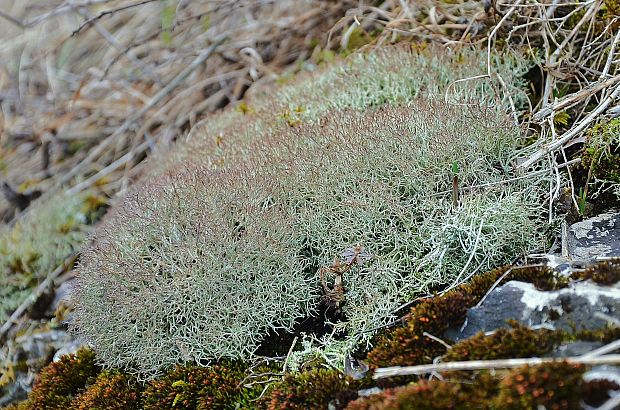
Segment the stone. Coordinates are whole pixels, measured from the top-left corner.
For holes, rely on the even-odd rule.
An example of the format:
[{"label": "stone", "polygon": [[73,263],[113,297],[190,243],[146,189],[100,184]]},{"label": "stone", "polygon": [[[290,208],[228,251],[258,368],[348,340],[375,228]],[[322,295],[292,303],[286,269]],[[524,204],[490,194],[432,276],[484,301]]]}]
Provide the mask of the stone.
[{"label": "stone", "polygon": [[530,327],[544,327],[568,331],[581,330],[594,330],[603,327],[607,324],[606,320],[597,316],[598,312],[617,319],[620,308],[620,285],[608,286],[601,286],[591,281],[573,282],[566,288],[555,291],[541,291],[536,289],[533,284],[517,281],[511,281],[493,290],[487,297],[481,306],[469,309],[464,326],[460,329],[450,329],[445,336],[451,340],[458,341],[469,337],[481,331],[488,332],[507,326],[506,320],[513,319]]},{"label": "stone", "polygon": [[78,342],[63,329],[52,329],[43,331],[37,331],[20,336],[11,341],[11,355],[5,359],[10,362],[15,370],[15,376],[12,382],[0,388],[0,406],[25,399],[30,391],[36,374],[53,359],[57,359],[61,354],[76,352],[83,344]]},{"label": "stone", "polygon": [[570,226],[568,236],[567,247],[568,245],[568,254],[575,260],[589,261],[598,258],[620,256],[620,213],[615,212],[611,212],[596,216],[574,224]]},{"label": "stone", "polygon": [[583,355],[593,351],[603,346],[603,342],[591,341],[575,341],[558,346],[549,356],[552,357],[574,357]]}]

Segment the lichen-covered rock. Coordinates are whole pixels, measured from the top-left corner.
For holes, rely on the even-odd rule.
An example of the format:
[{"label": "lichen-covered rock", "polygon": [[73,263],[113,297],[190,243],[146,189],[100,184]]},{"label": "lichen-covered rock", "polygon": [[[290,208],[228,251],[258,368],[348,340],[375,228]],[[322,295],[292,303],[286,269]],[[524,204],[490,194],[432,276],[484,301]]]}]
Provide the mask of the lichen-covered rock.
[{"label": "lichen-covered rock", "polygon": [[470,337],[480,331],[485,332],[492,331],[498,328],[505,327],[508,320],[515,320],[528,326],[537,326],[544,325],[567,331],[576,330],[593,330],[606,326],[607,320],[596,316],[597,311],[617,318],[620,308],[620,289],[617,285],[605,286],[599,285],[591,281],[573,282],[567,288],[554,291],[540,291],[531,284],[517,281],[512,281],[496,289],[490,293],[481,306],[468,309],[466,325],[461,329],[453,329],[446,335],[455,340],[459,340]]},{"label": "lichen-covered rock", "polygon": [[614,257],[620,257],[620,214],[615,212],[609,212],[572,224],[569,229],[568,244],[568,253],[573,259],[585,261],[590,261],[595,258]]}]

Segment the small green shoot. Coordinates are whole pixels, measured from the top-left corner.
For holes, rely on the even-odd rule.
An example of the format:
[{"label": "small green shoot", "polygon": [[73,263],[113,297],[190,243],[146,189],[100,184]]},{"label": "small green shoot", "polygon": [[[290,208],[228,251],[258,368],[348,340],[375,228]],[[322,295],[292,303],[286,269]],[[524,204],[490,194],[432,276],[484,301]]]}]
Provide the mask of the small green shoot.
[{"label": "small green shoot", "polygon": [[176,8],[172,5],[167,5],[162,11],[161,18],[162,38],[162,42],[166,45],[172,45],[172,30],[174,23],[176,12]]},{"label": "small green shoot", "polygon": [[586,199],[587,197],[587,190],[582,189],[584,188],[579,188],[578,201],[578,211],[580,216],[584,216],[587,203]]}]

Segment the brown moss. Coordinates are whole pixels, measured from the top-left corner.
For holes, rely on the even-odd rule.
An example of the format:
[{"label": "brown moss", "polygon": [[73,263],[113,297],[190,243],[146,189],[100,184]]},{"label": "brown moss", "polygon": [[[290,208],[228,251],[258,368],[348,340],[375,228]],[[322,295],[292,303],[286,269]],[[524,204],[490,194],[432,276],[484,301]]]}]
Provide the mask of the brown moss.
[{"label": "brown moss", "polygon": [[[361,398],[349,404],[346,410],[395,410],[434,409],[439,410],[462,409],[534,409],[542,405],[547,409],[578,409],[584,393],[590,392],[582,382],[583,366],[567,364],[566,362],[555,362],[538,366],[526,366],[506,371],[471,373],[454,373],[444,376],[445,381],[435,380],[431,381],[423,380],[407,386],[387,389],[377,395]],[[592,385],[591,390],[599,392],[610,385],[601,382],[600,386]]]},{"label": "brown moss", "polygon": [[584,367],[580,365],[569,364],[565,362],[555,362],[538,366],[525,366],[512,370],[500,384],[500,392],[494,401],[494,405],[498,408],[507,410],[534,409],[541,406],[549,410],[554,409],[575,409],[580,408],[579,402],[582,398],[583,391],[581,382]]},{"label": "brown moss", "polygon": [[377,367],[386,366],[423,364],[432,362],[433,358],[445,353],[445,346],[423,334],[426,332],[433,335],[442,335],[451,324],[458,325],[464,320],[468,308],[506,271],[508,267],[503,267],[472,279],[470,284],[462,285],[456,289],[438,297],[424,300],[412,309],[406,320],[405,326],[385,333],[379,337],[375,347],[368,353],[368,360],[370,364]]},{"label": "brown moss", "polygon": [[386,390],[380,395],[366,399],[361,399],[351,403],[346,410],[359,410],[418,409],[461,409],[470,408],[479,403],[473,403],[468,399],[467,395],[462,389],[461,384],[455,383],[454,384],[435,380],[431,381],[423,380],[415,384],[400,388]]},{"label": "brown moss", "polygon": [[177,409],[210,409],[225,408],[228,404],[235,402],[234,397],[240,393],[241,388],[240,384],[245,376],[245,366],[238,363],[227,363],[204,367],[191,365],[179,366],[161,378],[151,381],[146,388],[143,395],[144,400],[143,405],[144,410]]},{"label": "brown moss", "polygon": [[590,279],[599,284],[609,286],[614,284],[620,281],[620,258],[612,258],[612,259],[596,263],[582,271],[573,273],[571,278],[585,280]]},{"label": "brown moss", "polygon": [[106,371],[99,374],[95,382],[73,400],[71,404],[71,410],[137,410],[141,408],[140,386],[133,377],[121,373],[117,371],[111,372]]},{"label": "brown moss", "polygon": [[[509,267],[505,266],[472,278],[469,283],[460,286],[440,296],[424,300],[412,308],[410,314],[406,316],[406,322],[404,327],[391,330],[379,336],[374,348],[368,355],[369,362],[375,367],[388,366],[425,364],[431,363],[434,358],[445,353],[446,349],[444,345],[428,337],[424,333],[441,337],[450,326],[461,326],[466,316],[467,310],[481,299],[495,282],[506,273]],[[552,269],[542,266],[532,266],[528,267],[513,267],[501,283],[511,280],[519,280],[531,282],[539,289],[550,290],[566,286],[567,281],[558,276]]]},{"label": "brown moss", "polygon": [[525,266],[521,267],[513,267],[510,277],[510,280],[517,280],[531,283],[538,289],[544,291],[549,291],[564,288],[568,285],[568,280],[565,276],[559,275],[551,268],[547,266]]},{"label": "brown moss", "polygon": [[499,329],[490,335],[486,335],[482,332],[475,335],[452,346],[443,357],[443,361],[486,360],[540,356],[550,351],[564,340],[564,333],[545,329],[533,330],[514,321],[510,323],[513,329]]},{"label": "brown moss", "polygon": [[314,369],[302,373],[286,375],[283,381],[275,384],[268,396],[263,401],[263,406],[269,410],[289,409],[293,410],[316,409],[327,408],[331,401],[337,409],[342,409],[352,399],[358,397],[356,392],[361,383],[343,375],[337,371],[330,369]]},{"label": "brown moss", "polygon": [[26,408],[33,409],[68,409],[74,397],[91,381],[95,378],[101,369],[95,364],[95,355],[91,350],[82,348],[75,354],[65,355],[57,362],[53,362],[42,370],[36,381],[28,401]]},{"label": "brown moss", "polygon": [[475,409],[488,408],[490,401],[498,394],[498,378],[484,371],[477,374],[455,374],[456,378],[451,378],[445,374],[445,381],[435,380],[423,380],[407,386],[387,389],[378,394],[361,398],[349,404],[346,410],[371,410],[440,409],[444,410],[455,409]]},{"label": "brown moss", "polygon": [[599,407],[609,399],[610,399],[609,391],[616,391],[620,390],[620,385],[613,381],[602,379],[597,379],[586,382],[584,382],[582,387],[584,400],[589,406]]},{"label": "brown moss", "polygon": [[612,326],[614,327],[605,327],[600,329],[592,330],[582,330],[574,334],[574,338],[577,340],[592,341],[597,341],[601,342],[605,344],[610,343],[616,340],[620,339],[620,327]]}]

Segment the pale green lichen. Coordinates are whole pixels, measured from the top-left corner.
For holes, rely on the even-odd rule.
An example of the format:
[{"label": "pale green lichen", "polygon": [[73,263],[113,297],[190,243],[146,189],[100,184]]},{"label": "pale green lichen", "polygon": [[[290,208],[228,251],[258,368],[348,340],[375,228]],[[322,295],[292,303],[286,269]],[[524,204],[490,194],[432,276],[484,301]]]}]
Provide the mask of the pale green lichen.
[{"label": "pale green lichen", "polygon": [[[243,109],[230,109],[213,115],[193,130],[183,143],[151,161],[151,167],[158,172],[187,161],[195,161],[212,168],[228,165],[251,155],[248,144],[279,132],[284,128],[317,123],[327,114],[352,109],[356,110],[387,105],[403,105],[417,98],[445,101],[458,106],[474,105],[504,112],[525,107],[527,97],[523,89],[522,76],[533,66],[533,61],[513,54],[491,55],[491,78],[480,76],[487,73],[487,51],[464,48],[453,50],[431,46],[417,50],[403,46],[380,49],[371,54],[354,54],[325,70],[298,76],[297,81],[269,90],[264,90],[250,97],[248,103],[243,103]],[[515,107],[510,106],[509,95]],[[504,88],[498,77],[503,78]]]},{"label": "pale green lichen", "polygon": [[[333,366],[342,367],[346,353],[369,342],[376,330],[392,320],[394,310],[415,295],[465,279],[466,275],[503,263],[526,250],[542,246],[543,211],[537,199],[543,194],[541,179],[515,179],[509,160],[519,153],[519,132],[499,110],[454,106],[442,102],[419,99],[404,106],[349,112],[320,124],[285,129],[248,145],[249,160],[216,170],[192,164],[138,187],[104,222],[92,246],[84,253],[78,289],[75,326],[109,366],[121,366],[143,376],[151,376],[176,363],[186,361],[206,362],[222,357],[249,359],[270,330],[292,332],[297,321],[316,314],[322,302],[319,271],[352,246],[361,244],[372,257],[344,274],[344,303],[340,306],[343,316],[332,323],[334,334],[325,336],[318,347],[333,357]],[[455,161],[458,165],[460,199],[456,206],[451,199]]]},{"label": "pale green lichen", "polygon": [[100,206],[91,201],[90,195],[77,195],[69,197],[58,195],[43,203],[38,203],[12,226],[5,226],[0,229],[0,320],[4,321],[13,311],[49,273],[80,247],[88,231],[87,226],[89,216],[93,210],[90,205]]}]

